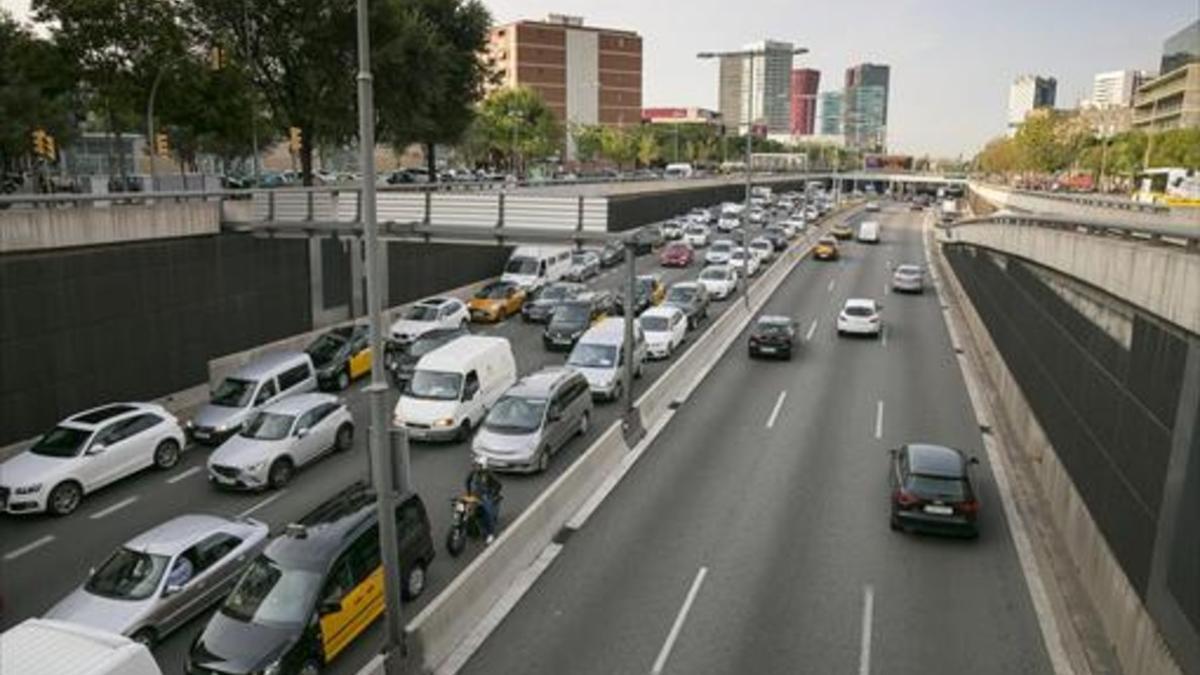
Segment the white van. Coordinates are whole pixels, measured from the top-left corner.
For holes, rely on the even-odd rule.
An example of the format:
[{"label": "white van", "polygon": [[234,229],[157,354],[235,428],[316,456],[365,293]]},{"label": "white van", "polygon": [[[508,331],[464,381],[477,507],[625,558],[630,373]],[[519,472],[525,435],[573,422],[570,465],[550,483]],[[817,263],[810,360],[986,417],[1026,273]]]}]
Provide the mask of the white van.
[{"label": "white van", "polygon": [[[567,360],[567,366],[582,373],[588,381],[593,397],[608,400],[618,400],[622,395],[626,351],[624,347],[625,327],[624,318],[607,318],[591,328],[580,337]],[[635,320],[633,326],[634,345],[633,352],[635,377],[641,377],[647,356],[646,339],[641,325]]]},{"label": "white van", "polygon": [[28,619],[0,634],[0,668],[6,674],[11,673],[23,675],[163,675],[147,647],[125,636],[77,624],[45,619]]},{"label": "white van", "polygon": [[571,251],[570,247],[552,246],[519,246],[514,250],[505,266],[500,280],[513,283],[530,292],[539,290],[546,284],[562,280],[571,266]]},{"label": "white van", "polygon": [[211,393],[210,402],[201,407],[187,424],[187,429],[194,442],[218,446],[239,430],[242,424],[254,413],[271,403],[289,395],[317,390],[317,377],[311,357],[305,352],[281,351],[267,353],[255,358],[224,379]]},{"label": "white van", "polygon": [[879,243],[879,231],[880,227],[878,221],[864,221],[860,224],[857,236],[857,241],[867,243]]},{"label": "white van", "polygon": [[433,441],[465,440],[500,396],[517,381],[517,370],[511,346],[506,338],[483,336],[463,336],[422,356],[394,409],[393,425],[405,427],[411,439]]},{"label": "white van", "polygon": [[692,165],[688,163],[673,163],[666,166],[664,172],[664,178],[690,178],[694,173]]}]

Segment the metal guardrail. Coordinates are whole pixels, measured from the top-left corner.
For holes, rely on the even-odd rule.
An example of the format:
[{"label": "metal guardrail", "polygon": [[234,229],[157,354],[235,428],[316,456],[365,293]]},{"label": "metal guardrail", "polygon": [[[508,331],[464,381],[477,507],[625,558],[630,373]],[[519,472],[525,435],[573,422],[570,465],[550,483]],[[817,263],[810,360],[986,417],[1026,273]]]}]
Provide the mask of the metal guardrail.
[{"label": "metal guardrail", "polygon": [[1035,199],[1049,199],[1074,203],[1085,206],[1143,213],[1162,214],[1171,213],[1170,208],[1160,204],[1150,204],[1103,195],[1095,195],[1084,193],[1070,193],[1050,192],[1015,188],[1000,185],[980,183],[984,186]]},{"label": "metal guardrail", "polygon": [[1113,236],[1144,241],[1153,241],[1182,246],[1189,250],[1200,251],[1200,222],[1195,225],[1167,223],[1158,224],[1125,222],[1097,216],[1083,215],[1061,216],[1057,215],[1004,211],[998,211],[986,216],[965,219],[939,225],[947,230],[977,224],[1008,224],[1022,226],[1036,226],[1104,236]]}]

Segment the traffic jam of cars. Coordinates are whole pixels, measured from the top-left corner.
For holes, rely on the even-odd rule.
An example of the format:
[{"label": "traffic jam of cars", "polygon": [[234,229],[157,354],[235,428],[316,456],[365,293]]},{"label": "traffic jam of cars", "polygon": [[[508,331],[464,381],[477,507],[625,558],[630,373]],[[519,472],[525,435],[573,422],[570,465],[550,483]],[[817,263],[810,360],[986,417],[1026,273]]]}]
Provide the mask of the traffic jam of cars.
[{"label": "traffic jam of cars", "polygon": [[[496,472],[543,473],[564,447],[588,433],[599,407],[627,396],[626,367],[640,378],[649,361],[676,358],[694,332],[705,328],[715,304],[733,300],[789,248],[809,245],[816,260],[838,260],[843,241],[879,242],[880,226],[873,220],[861,221],[857,234],[843,220],[804,243],[799,240],[835,207],[835,198],[821,190],[777,194],[758,186],[748,205],[733,203],[692,210],[665,223],[644,226],[629,238],[628,250],[617,241],[592,250],[549,246],[516,246],[498,278],[484,283],[465,300],[447,295],[423,299],[404,308],[386,331],[383,364],[390,384],[398,393],[391,422],[418,443],[464,443],[474,464]],[[47,617],[105,628],[152,646],[184,622],[220,606],[189,650],[188,673],[316,673],[348,645],[382,610],[382,591],[375,577],[379,556],[373,492],[364,485],[353,484],[276,534],[257,520],[197,514],[177,516],[132,538],[96,563],[80,585],[47,613]],[[302,351],[274,351],[255,356],[220,379],[206,402],[185,420],[154,403],[113,403],[70,415],[0,466],[0,513],[70,515],[96,490],[147,470],[169,471],[185,452],[208,452],[204,470],[214,491],[277,491],[330,455],[351,451],[360,425],[339,393],[370,373],[373,361],[365,324],[352,324],[323,331]],[[928,528],[973,532],[978,509],[968,476],[973,460],[953,449],[911,444],[892,451],[892,524],[895,529]],[[433,535],[422,498],[410,494],[396,516],[406,533],[401,552],[405,596],[421,595],[434,554]],[[749,357],[791,360],[799,354],[797,320],[789,316],[761,315],[747,329]],[[543,349],[561,355],[562,363],[520,373],[511,342],[488,330],[511,320],[540,332]],[[667,285],[658,271],[635,276],[633,298],[595,283],[626,260],[627,251],[654,259],[662,269],[696,270],[694,275]],[[881,335],[883,306],[871,298],[850,298],[835,317],[838,335]],[[895,266],[890,288],[897,293],[922,293],[925,273],[918,263]],[[331,563],[353,547],[367,563],[340,570]],[[371,617],[351,617],[351,603],[374,603]],[[338,595],[321,595],[336,580]]]}]

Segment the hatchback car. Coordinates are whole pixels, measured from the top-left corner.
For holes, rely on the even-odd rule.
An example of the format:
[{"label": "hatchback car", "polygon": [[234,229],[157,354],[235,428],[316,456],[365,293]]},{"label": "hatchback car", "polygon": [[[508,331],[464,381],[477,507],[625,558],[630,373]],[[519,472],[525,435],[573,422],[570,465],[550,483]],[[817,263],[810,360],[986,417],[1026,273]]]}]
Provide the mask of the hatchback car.
[{"label": "hatchback car", "polygon": [[525,321],[533,323],[545,323],[549,321],[555,308],[562,303],[575,299],[586,291],[587,287],[579,283],[565,282],[555,282],[545,286],[522,305],[522,317]]},{"label": "hatchback car", "polygon": [[613,241],[605,244],[600,253],[601,264],[603,268],[613,267],[622,263],[625,258],[625,247],[621,242]]},{"label": "hatchback car", "polygon": [[728,264],[732,251],[736,248],[736,244],[732,240],[726,239],[714,241],[705,254],[705,263],[711,265],[723,265]]},{"label": "hatchback car", "polygon": [[86,581],[47,612],[46,618],[71,622],[122,634],[150,646],[225,597],[244,566],[265,548],[269,532],[267,524],[251,519],[233,519],[210,515],[181,515],[137,536],[116,550],[100,565],[90,572]]},{"label": "hatchback car", "polygon": [[[574,300],[559,304],[543,333],[543,344],[546,349],[554,351],[569,351],[584,332],[607,314],[607,310],[611,305],[611,297],[605,291],[603,298],[598,294],[586,294]],[[608,298],[607,304],[604,299]]]},{"label": "hatchback car", "polygon": [[813,255],[818,260],[828,261],[837,260],[840,255],[837,242],[832,236],[821,236],[813,247]]},{"label": "hatchback car", "polygon": [[710,228],[705,224],[694,223],[687,226],[684,232],[683,240],[690,245],[693,249],[704,248],[708,246],[710,241]]},{"label": "hatchback car", "polygon": [[890,459],[891,512],[890,525],[893,530],[905,530],[909,529],[962,534],[971,537],[978,536],[978,516],[981,508],[971,481],[971,467],[979,462],[976,458],[967,456],[959,450],[934,444],[908,444],[889,451]]},{"label": "hatchback car", "polygon": [[463,336],[470,335],[469,331],[464,325],[451,328],[435,329],[424,334],[412,342],[403,343],[389,339],[385,345],[385,366],[391,385],[402,391],[406,384],[412,377],[420,358],[431,351]]},{"label": "hatchback car", "polygon": [[496,281],[488,284],[476,292],[468,304],[471,320],[477,322],[499,322],[510,316],[520,313],[526,297],[526,291],[516,284],[508,281]]},{"label": "hatchback car", "polygon": [[694,329],[708,317],[710,300],[708,292],[705,286],[696,282],[680,282],[670,286],[663,304],[679,308],[685,315],[689,329]]},{"label": "hatchback car", "polygon": [[871,299],[855,298],[849,298],[845,303],[836,320],[836,328],[838,335],[848,334],[878,336],[881,330],[882,324],[880,314],[881,306]]},{"label": "hatchback car", "polygon": [[748,352],[750,357],[759,357],[763,356],[778,357],[791,360],[796,339],[797,328],[794,320],[786,316],[768,315],[762,315],[755,323],[751,331],[748,341]]},{"label": "hatchback car", "polygon": [[756,275],[760,270],[762,262],[760,258],[742,247],[737,247],[731,252],[728,266],[740,275],[746,277],[751,277]]},{"label": "hatchback car", "polygon": [[923,293],[924,287],[924,273],[922,268],[917,265],[908,264],[898,265],[893,274],[891,286],[893,291],[898,292],[915,293],[919,294]]},{"label": "hatchback car", "polygon": [[839,240],[851,240],[854,236],[854,232],[852,228],[845,223],[838,223],[830,228],[829,233],[835,238]]},{"label": "hatchback car", "polygon": [[572,253],[570,266],[564,274],[564,278],[570,281],[575,281],[580,282],[585,281],[600,274],[601,267],[599,255],[593,251],[579,251]]},{"label": "hatchback car", "polygon": [[685,268],[690,266],[694,259],[694,253],[692,248],[689,244],[682,242],[675,242],[666,246],[660,254],[660,264],[664,267],[678,267]]},{"label": "hatchback car", "polygon": [[372,358],[369,341],[368,326],[364,324],[338,327],[323,333],[311,342],[305,350],[309,355],[316,370],[319,388],[341,391],[348,388],[352,381],[371,372]]},{"label": "hatchback car", "polygon": [[760,258],[764,262],[771,262],[776,256],[776,250],[774,242],[769,238],[765,236],[761,236],[751,241],[748,246],[749,251]]},{"label": "hatchback car", "polygon": [[736,271],[727,266],[721,265],[715,265],[706,268],[699,274],[698,283],[705,287],[710,297],[715,300],[725,300],[735,293],[740,283],[739,276]]},{"label": "hatchback car", "polygon": [[394,339],[404,342],[412,341],[424,333],[437,328],[446,328],[461,325],[465,326],[469,319],[469,311],[465,304],[455,298],[429,298],[416,303],[402,311],[400,318],[391,325],[389,332]]},{"label": "hatchback car", "polygon": [[336,397],[326,394],[313,393],[289,397],[272,404],[250,417],[240,432],[218,447],[209,457],[207,467],[210,480],[216,486],[244,489],[282,488],[291,480],[297,468],[311,463],[332,451],[346,451],[353,447],[354,423],[348,408]]},{"label": "hatchback car", "polygon": [[489,467],[499,470],[531,472],[547,470],[551,456],[560,451],[572,438],[585,435],[589,429],[594,405],[588,381],[584,375],[572,369],[558,367],[545,369],[524,377],[509,389],[492,407],[472,442],[472,451],[475,457],[485,458]]},{"label": "hatchback car", "polygon": [[177,418],[161,406],[149,403],[115,403],[81,412],[64,420],[37,439],[28,449],[0,464],[0,511],[14,514],[44,512],[64,516],[74,511],[85,496],[109,484],[150,467],[166,470],[175,466],[185,445],[185,434]]},{"label": "hatchback car", "polygon": [[685,340],[687,328],[687,318],[679,308],[668,305],[664,305],[648,309],[639,316],[638,321],[642,328],[647,344],[647,352],[650,358],[663,359],[669,358],[673,353]]}]

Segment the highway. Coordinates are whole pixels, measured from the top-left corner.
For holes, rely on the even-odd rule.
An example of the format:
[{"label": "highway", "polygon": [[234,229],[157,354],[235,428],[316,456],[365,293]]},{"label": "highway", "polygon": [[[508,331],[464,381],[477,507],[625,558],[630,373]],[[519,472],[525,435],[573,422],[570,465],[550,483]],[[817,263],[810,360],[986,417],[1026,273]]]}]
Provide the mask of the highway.
[{"label": "highway", "polygon": [[[792,363],[748,361],[743,342],[735,343],[619,485],[461,670],[466,673],[881,673],[1048,673],[1052,671],[935,293],[905,297],[886,293],[889,263],[923,262],[919,215],[892,204],[881,215],[883,243],[873,246],[847,242],[840,263],[802,262],[770,300],[763,313],[788,313],[799,320],[802,346]],[[982,504],[980,537],[974,541],[895,533],[888,528],[887,448],[918,439],[956,446],[979,458],[975,482]],[[874,297],[884,304],[885,340],[837,338],[834,327],[835,314],[846,297]]]},{"label": "highway", "polygon": [[[90,496],[75,514],[63,519],[41,516],[0,518],[0,557],[4,571],[0,584],[3,607],[0,629],[5,629],[30,616],[39,616],[81,582],[90,568],[102,562],[112,550],[141,532],[183,513],[243,514],[265,521],[276,532],[348,484],[367,475],[366,433],[367,405],[361,380],[344,394],[358,427],[353,451],[330,456],[300,471],[288,487],[281,492],[239,493],[214,490],[208,483],[204,466],[209,450],[193,445],[170,473],[145,472]],[[454,560],[444,552],[443,540],[449,521],[449,499],[456,494],[471,463],[467,443],[454,445],[413,445],[412,452],[413,481],[430,514],[438,556],[429,572],[429,585],[421,599],[404,610],[410,618],[470,562],[479,549],[473,541],[464,555]],[[546,475],[505,477],[502,528],[582,452],[594,438],[612,423],[622,406],[618,404],[599,404],[589,436],[575,440],[555,457]],[[517,318],[497,326],[473,326],[472,331],[510,338],[521,374],[547,365],[564,363],[565,354],[545,352],[541,344],[541,326],[525,325]],[[191,642],[207,621],[206,613],[163,640],[154,651],[165,672],[180,672]],[[383,633],[377,624],[332,664],[327,673],[354,673],[377,651]],[[685,270],[659,268],[657,254],[637,259],[638,272],[660,271],[666,284],[697,276],[700,264]],[[606,271],[593,285],[616,290],[625,277],[624,265]],[[639,393],[669,366],[669,361],[648,362],[645,377],[635,384]],[[729,302],[713,304],[711,316],[715,318]]]}]

